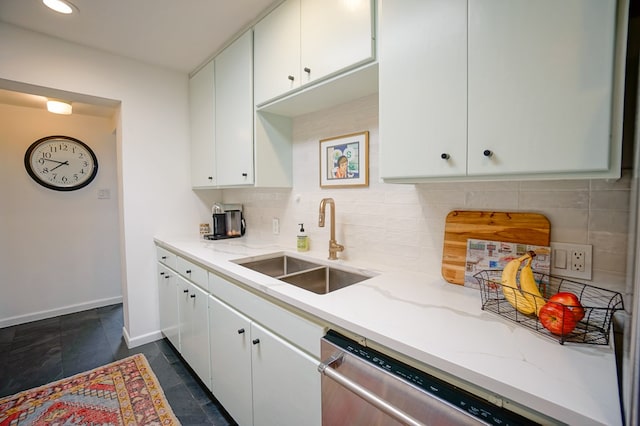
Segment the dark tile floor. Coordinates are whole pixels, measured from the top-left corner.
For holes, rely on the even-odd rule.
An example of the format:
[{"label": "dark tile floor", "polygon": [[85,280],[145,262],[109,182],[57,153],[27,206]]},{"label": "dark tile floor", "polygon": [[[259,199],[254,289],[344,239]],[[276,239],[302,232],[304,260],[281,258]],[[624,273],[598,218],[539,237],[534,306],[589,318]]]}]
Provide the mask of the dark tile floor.
[{"label": "dark tile floor", "polygon": [[123,319],[122,304],[118,304],[0,329],[0,398],[10,395],[104,365],[137,353],[144,354],[158,379],[175,414],[183,425],[231,425],[235,424],[216,400],[184,362],[172,346],[164,339],[131,349],[127,348],[122,335]]}]

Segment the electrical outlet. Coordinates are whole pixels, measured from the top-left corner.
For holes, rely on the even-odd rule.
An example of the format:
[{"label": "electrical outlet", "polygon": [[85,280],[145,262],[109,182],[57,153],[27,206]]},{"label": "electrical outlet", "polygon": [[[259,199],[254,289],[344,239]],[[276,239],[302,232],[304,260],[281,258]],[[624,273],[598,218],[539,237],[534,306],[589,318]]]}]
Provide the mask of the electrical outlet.
[{"label": "electrical outlet", "polygon": [[592,245],[551,242],[552,257],[551,270],[551,275],[558,275],[569,278],[575,278],[587,280],[591,280],[592,274]]},{"label": "electrical outlet", "polygon": [[272,221],[272,231],[274,235],[278,235],[279,233],[279,219],[275,217],[274,217]]},{"label": "electrical outlet", "polygon": [[571,255],[570,270],[578,272],[585,272],[585,258],[586,256],[584,251],[575,249],[571,251]]}]

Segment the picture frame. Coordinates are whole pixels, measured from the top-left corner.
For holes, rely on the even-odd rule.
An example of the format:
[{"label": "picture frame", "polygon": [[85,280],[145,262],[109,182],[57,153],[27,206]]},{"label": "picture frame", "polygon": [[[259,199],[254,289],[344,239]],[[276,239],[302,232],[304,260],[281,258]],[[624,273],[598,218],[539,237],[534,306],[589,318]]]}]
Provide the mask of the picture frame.
[{"label": "picture frame", "polygon": [[321,140],[319,145],[320,153],[320,188],[342,188],[365,187],[369,185],[369,131],[354,133]]}]

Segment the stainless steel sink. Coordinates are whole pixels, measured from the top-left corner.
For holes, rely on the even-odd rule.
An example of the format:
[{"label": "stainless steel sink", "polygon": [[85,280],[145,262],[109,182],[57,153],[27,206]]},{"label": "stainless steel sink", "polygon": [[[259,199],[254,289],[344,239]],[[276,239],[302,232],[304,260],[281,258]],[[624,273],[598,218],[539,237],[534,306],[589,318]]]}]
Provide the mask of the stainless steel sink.
[{"label": "stainless steel sink", "polygon": [[273,257],[268,257],[256,260],[245,261],[241,260],[235,262],[241,265],[252,270],[277,278],[305,270],[320,267],[321,265],[283,254],[279,254]]},{"label": "stainless steel sink", "polygon": [[293,274],[280,278],[280,280],[296,286],[303,289],[319,294],[326,294],[339,289],[347,287],[351,285],[365,280],[372,277],[364,275],[330,267],[321,267],[320,268]]},{"label": "stainless steel sink", "polygon": [[311,292],[319,294],[326,294],[370,278],[374,275],[357,272],[313,262],[281,253],[267,255],[258,259],[254,258],[236,260],[234,262],[242,266]]}]

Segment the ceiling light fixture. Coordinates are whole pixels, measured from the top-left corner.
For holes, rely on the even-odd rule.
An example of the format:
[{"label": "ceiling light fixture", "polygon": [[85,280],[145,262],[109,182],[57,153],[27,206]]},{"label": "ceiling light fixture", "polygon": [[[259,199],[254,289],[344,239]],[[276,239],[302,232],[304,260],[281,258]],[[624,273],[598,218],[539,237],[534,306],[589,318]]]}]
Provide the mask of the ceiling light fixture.
[{"label": "ceiling light fixture", "polygon": [[78,9],[71,3],[65,0],[42,0],[45,5],[51,9],[57,12],[64,14],[72,14],[75,8],[76,11]]},{"label": "ceiling light fixture", "polygon": [[57,114],[69,115],[72,114],[72,107],[71,102],[64,101],[55,99],[47,99],[47,111]]}]

